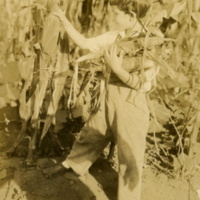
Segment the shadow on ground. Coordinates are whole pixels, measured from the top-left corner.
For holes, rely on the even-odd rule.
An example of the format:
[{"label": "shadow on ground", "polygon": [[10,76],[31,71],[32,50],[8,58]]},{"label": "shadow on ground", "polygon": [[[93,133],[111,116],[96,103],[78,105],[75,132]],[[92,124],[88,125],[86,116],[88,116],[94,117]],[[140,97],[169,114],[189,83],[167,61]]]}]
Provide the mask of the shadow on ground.
[{"label": "shadow on ground", "polygon": [[11,158],[13,159],[5,160],[1,159],[0,182],[0,196],[2,200],[67,200],[116,200],[117,188],[117,173],[112,169],[104,171],[96,166],[92,168],[90,173],[84,181],[76,181],[67,179],[64,174],[54,177],[50,179],[46,179],[41,172],[40,167],[50,164],[53,160],[45,159],[40,159],[37,161],[37,165],[29,168],[25,168],[21,159],[15,158]]}]

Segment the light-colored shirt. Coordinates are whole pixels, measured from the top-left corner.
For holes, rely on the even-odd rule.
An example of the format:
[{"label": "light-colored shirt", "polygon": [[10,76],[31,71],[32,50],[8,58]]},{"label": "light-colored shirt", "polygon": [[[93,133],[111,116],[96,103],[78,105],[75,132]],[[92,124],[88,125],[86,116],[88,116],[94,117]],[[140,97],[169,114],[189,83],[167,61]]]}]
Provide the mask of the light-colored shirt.
[{"label": "light-colored shirt", "polygon": [[115,31],[110,31],[96,37],[89,38],[87,39],[88,45],[86,46],[89,46],[89,50],[92,52],[96,52],[102,49],[103,48],[104,48],[113,44],[116,40],[119,34],[121,35],[125,34],[123,32]]}]

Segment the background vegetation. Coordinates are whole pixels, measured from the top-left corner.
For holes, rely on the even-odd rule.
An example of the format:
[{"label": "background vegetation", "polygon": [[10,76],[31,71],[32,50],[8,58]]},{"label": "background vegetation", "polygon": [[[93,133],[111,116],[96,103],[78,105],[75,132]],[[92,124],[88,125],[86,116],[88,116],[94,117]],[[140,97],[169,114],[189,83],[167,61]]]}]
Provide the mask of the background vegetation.
[{"label": "background vegetation", "polygon": [[[78,132],[91,111],[98,104],[99,84],[95,77],[95,68],[86,66],[74,64],[77,57],[86,54],[74,45],[62,28],[58,19],[52,14],[58,5],[62,9],[75,27],[87,37],[95,36],[108,30],[112,25],[110,11],[106,0],[6,0],[2,0],[0,4],[1,11],[0,22],[1,29],[0,36],[0,109],[14,107],[19,111],[20,123],[20,130],[8,153],[13,153],[24,139],[28,139],[27,154],[27,164],[33,162],[33,151],[44,151],[43,141],[50,135],[50,145],[57,145],[61,151],[67,151],[64,141],[70,143],[71,133]],[[159,43],[159,58],[160,71],[157,78],[156,88],[149,93],[149,104],[151,112],[151,124],[147,140],[147,162],[157,168],[173,176],[188,172],[195,167],[195,157],[200,151],[199,143],[200,109],[199,105],[200,91],[200,23],[200,0],[159,0],[150,2],[150,10],[145,24],[149,31],[142,44],[145,50],[158,48],[155,44]],[[11,122],[5,114],[0,125],[5,128]],[[153,37],[153,42],[148,38]]]}]

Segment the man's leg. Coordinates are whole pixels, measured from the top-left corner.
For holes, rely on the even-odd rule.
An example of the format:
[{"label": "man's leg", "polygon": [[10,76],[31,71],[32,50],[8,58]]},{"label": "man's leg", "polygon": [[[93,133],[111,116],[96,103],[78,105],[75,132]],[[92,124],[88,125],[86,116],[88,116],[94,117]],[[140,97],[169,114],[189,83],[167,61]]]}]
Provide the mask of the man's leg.
[{"label": "man's leg", "polygon": [[116,91],[115,88],[108,90],[112,92],[110,98],[114,96],[117,101],[115,101],[116,112],[112,128],[113,133],[116,133],[116,135],[118,146],[119,168],[119,175],[118,196],[118,200],[140,200],[141,193],[142,173],[146,140],[146,135],[148,130],[149,120],[149,112],[147,107],[145,98],[144,94],[137,94],[132,100],[127,98],[130,94],[130,89],[122,88],[118,88]]},{"label": "man's leg", "polygon": [[108,128],[108,123],[106,115],[107,115],[105,108],[105,96],[104,96],[101,101],[100,107],[96,113],[92,114],[81,131],[79,137],[74,143],[72,149],[70,153],[64,162],[62,163],[64,166],[68,166],[73,169],[74,172],[80,175],[82,175],[87,172],[90,167],[96,160],[100,155],[109,142],[112,136],[111,135]]}]

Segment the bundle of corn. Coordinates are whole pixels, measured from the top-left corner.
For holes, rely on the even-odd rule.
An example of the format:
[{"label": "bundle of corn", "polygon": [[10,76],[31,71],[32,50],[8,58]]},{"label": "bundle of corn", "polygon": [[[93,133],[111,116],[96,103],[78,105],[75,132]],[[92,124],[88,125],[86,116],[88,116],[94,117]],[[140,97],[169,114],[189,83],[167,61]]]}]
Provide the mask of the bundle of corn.
[{"label": "bundle of corn", "polygon": [[[124,53],[122,66],[129,72],[138,71],[138,73],[143,73],[143,70],[148,70],[152,65],[147,62],[154,62],[155,71],[158,71],[159,66],[163,67],[167,70],[171,72],[172,76],[175,74],[171,67],[166,61],[165,55],[163,55],[161,49],[168,44],[174,41],[174,39],[166,38],[162,35],[162,37],[155,34],[155,29],[149,29],[148,31],[139,33],[132,32],[122,38],[117,40],[113,45],[117,45],[117,51],[118,55],[122,50]],[[76,60],[78,66],[79,65],[80,69],[85,68],[89,69],[94,72],[102,72],[106,79],[108,70],[106,68],[106,64],[104,60],[104,50],[111,48],[109,46],[97,52],[88,54],[81,57]]]}]

